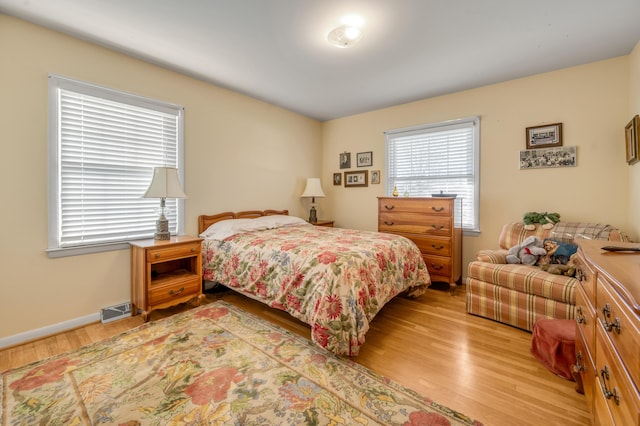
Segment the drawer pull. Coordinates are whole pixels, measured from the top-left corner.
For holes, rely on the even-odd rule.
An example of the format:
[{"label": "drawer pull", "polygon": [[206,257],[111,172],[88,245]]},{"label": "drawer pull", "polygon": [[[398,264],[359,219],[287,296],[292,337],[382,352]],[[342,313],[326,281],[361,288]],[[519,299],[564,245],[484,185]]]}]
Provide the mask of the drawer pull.
[{"label": "drawer pull", "polygon": [[584,372],[586,369],[585,365],[582,361],[583,356],[581,351],[578,351],[576,354],[576,361],[575,368],[577,372]]},{"label": "drawer pull", "polygon": [[174,291],[172,288],[169,292],[169,294],[173,296],[177,296],[181,294],[184,290],[184,287],[181,287],[178,291]]},{"label": "drawer pull", "polygon": [[384,205],[385,209],[390,210],[392,210],[396,207],[393,205],[390,206],[386,205],[385,206]]},{"label": "drawer pull", "polygon": [[435,244],[431,244],[432,248],[436,250],[440,250],[444,249],[444,245],[436,246]]},{"label": "drawer pull", "polygon": [[196,251],[195,248],[192,247],[191,250],[192,254],[193,253]]},{"label": "drawer pull", "polygon": [[586,317],[583,313],[582,306],[578,306],[577,309],[577,315],[576,320],[578,323],[579,324],[587,324]]},{"label": "drawer pull", "polygon": [[602,392],[606,399],[613,399],[616,405],[619,405],[619,396],[617,393],[617,389],[614,387],[612,392],[607,387],[605,380],[608,381],[609,379],[609,368],[605,365],[604,369],[600,369],[600,383]]},{"label": "drawer pull", "polygon": [[587,279],[587,273],[582,269],[584,268],[579,267],[576,271],[576,279],[581,282],[586,281]]},{"label": "drawer pull", "polygon": [[155,256],[156,259],[159,259],[161,255],[158,253],[156,253]]},{"label": "drawer pull", "polygon": [[390,226],[394,225],[395,222],[391,221],[392,222],[384,221],[384,224],[388,226]]},{"label": "drawer pull", "polygon": [[445,208],[443,207],[437,207],[433,206],[431,207],[434,212],[441,212],[445,210]]},{"label": "drawer pull", "polygon": [[433,224],[431,225],[433,229],[441,230],[445,228],[445,226],[443,225],[437,225]]},{"label": "drawer pull", "polygon": [[443,266],[438,264],[432,263],[431,264],[432,268],[435,270],[439,270],[443,269]]},{"label": "drawer pull", "polygon": [[606,303],[604,307],[600,308],[604,317],[601,321],[603,326],[607,332],[611,332],[614,328],[618,335],[621,331],[620,318],[616,317],[614,322],[609,322],[608,319],[611,315],[611,309],[610,304]]}]

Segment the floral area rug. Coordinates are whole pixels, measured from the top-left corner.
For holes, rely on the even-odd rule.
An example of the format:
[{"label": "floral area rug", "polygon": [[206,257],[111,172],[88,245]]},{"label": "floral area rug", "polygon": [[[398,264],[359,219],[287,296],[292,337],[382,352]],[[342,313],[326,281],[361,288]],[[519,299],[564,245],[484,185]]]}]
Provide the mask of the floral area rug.
[{"label": "floral area rug", "polygon": [[75,351],[2,373],[0,393],[0,425],[42,424],[53,425],[107,424],[130,425],[326,425],[481,425],[468,417],[421,396],[347,359],[333,355],[313,343],[278,326],[269,323],[225,302],[220,301],[160,320],[147,323],[113,338],[83,347]]}]

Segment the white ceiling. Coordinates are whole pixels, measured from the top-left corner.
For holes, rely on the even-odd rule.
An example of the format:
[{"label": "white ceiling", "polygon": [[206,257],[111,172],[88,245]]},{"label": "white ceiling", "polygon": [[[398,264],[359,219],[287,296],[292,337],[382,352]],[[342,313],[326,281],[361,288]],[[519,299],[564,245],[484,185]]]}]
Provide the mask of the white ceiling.
[{"label": "white ceiling", "polygon": [[[271,103],[322,121],[525,76],[628,54],[640,39],[640,0],[255,0],[0,0],[0,12],[19,17]],[[348,14],[359,14],[364,20],[364,38],[351,49],[339,49],[326,43],[326,34]]]}]

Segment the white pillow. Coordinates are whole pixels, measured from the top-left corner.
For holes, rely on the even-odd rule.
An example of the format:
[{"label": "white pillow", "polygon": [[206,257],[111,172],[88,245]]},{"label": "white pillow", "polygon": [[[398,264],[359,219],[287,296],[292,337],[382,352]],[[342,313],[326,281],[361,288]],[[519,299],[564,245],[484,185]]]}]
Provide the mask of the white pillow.
[{"label": "white pillow", "polygon": [[287,226],[304,225],[309,224],[304,220],[295,216],[283,215],[270,215],[268,216],[264,216],[253,219],[254,223],[248,225],[253,226],[265,226],[265,229],[273,229]]},{"label": "white pillow", "polygon": [[239,232],[238,227],[242,225],[242,223],[254,220],[252,219],[245,218],[241,219],[233,219],[223,220],[215,223],[211,225],[204,231],[199,235],[202,238],[219,240],[223,240]]},{"label": "white pillow", "polygon": [[250,219],[251,218],[232,219],[220,221],[213,224],[200,234],[200,238],[222,240],[242,232],[247,232],[261,230],[272,229],[289,226],[310,225],[302,219],[297,217],[285,215],[271,215]]}]

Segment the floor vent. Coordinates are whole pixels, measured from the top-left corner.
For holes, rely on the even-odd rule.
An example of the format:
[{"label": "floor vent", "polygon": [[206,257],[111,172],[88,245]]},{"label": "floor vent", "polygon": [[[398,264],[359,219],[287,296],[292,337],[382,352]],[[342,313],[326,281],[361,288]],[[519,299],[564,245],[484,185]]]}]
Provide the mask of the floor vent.
[{"label": "floor vent", "polygon": [[102,309],[100,315],[102,323],[106,323],[110,322],[130,316],[131,312],[131,307],[130,303],[124,303],[122,304],[113,306]]}]

